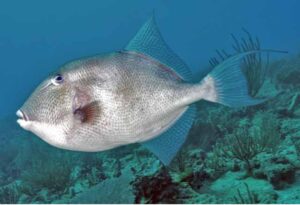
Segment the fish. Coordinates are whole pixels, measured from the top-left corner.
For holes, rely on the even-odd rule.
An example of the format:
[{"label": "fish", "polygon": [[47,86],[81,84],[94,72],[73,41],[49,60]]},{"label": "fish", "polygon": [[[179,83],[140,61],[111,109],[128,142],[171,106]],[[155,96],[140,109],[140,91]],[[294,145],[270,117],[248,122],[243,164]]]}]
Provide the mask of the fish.
[{"label": "fish", "polygon": [[62,149],[87,152],[99,152],[134,143],[139,143],[151,151],[163,164],[168,165],[172,160],[185,141],[196,117],[196,110],[195,103],[201,100],[209,101],[231,107],[239,107],[255,105],[263,102],[263,99],[256,99],[249,96],[246,77],[241,69],[241,62],[245,57],[259,51],[251,51],[234,55],[218,65],[199,82],[193,82],[193,74],[185,63],[172,51],[163,38],[158,28],[155,18],[151,16],[142,26],[125,48],[118,51],[78,59],[65,63],[53,74],[48,77],[37,87],[24,104],[16,113],[18,117],[17,123],[24,129],[33,133],[49,144]]}]

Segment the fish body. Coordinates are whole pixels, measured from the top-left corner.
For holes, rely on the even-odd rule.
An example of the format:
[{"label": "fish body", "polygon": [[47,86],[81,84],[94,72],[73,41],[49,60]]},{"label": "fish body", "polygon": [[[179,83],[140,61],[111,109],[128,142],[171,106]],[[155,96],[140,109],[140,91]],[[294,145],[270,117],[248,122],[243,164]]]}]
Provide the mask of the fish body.
[{"label": "fish body", "polygon": [[184,63],[166,46],[157,29],[152,17],[141,29],[135,37],[123,51],[90,57],[76,60],[63,65],[55,74],[48,77],[34,92],[27,101],[17,113],[20,118],[18,122],[21,127],[34,133],[42,139],[50,144],[63,149],[92,152],[107,150],[123,145],[135,143],[142,143],[161,159],[166,165],[170,162],[184,141],[192,124],[195,112],[192,104],[202,99],[214,102],[218,102],[230,106],[240,106],[256,104],[262,102],[251,98],[247,95],[247,84],[239,68],[238,63],[247,53],[232,57],[222,64],[218,66],[199,83],[190,83],[190,73]]},{"label": "fish body", "polygon": [[[48,122],[64,127],[57,136],[57,139],[52,137],[52,133],[48,131],[39,135],[39,128],[35,133],[47,141],[49,139],[59,147],[72,150],[91,151],[101,151],[125,144],[146,141],[166,130],[187,108],[187,93],[192,93],[193,85],[185,82],[174,71],[145,55],[133,52],[118,52],[109,54],[82,59],[74,61],[63,66],[58,74],[64,77],[64,82],[60,85],[52,85],[53,75],[41,86],[45,85],[43,89],[38,88],[21,110],[27,115],[29,119],[38,120],[41,113],[37,113],[36,110],[44,110],[44,106],[49,103],[55,105],[50,113],[46,112],[43,121],[52,120]],[[86,106],[88,110],[82,109],[82,112],[92,112],[86,121],[80,119],[73,114]],[[59,89],[62,97],[52,100],[49,98],[51,89]],[[57,116],[52,119],[51,115],[58,110]],[[38,99],[36,102],[30,99]]]}]

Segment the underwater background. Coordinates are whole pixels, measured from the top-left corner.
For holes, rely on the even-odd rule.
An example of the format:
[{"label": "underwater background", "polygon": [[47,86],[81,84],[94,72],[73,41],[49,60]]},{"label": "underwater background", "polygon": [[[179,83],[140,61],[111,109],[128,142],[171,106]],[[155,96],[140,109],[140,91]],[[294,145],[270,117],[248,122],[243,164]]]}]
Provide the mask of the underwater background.
[{"label": "underwater background", "polygon": [[[176,1],[166,0],[144,1],[135,0],[121,1],[114,0],[66,1],[20,1],[0,1],[0,94],[0,203],[300,203],[300,22],[300,0],[202,0]],[[242,62],[242,68],[249,82],[249,92],[253,97],[270,99],[261,104],[245,108],[233,109],[217,104],[201,101],[196,104],[198,114],[186,142],[169,167],[165,167],[153,154],[138,144],[130,145],[99,153],[85,153],[68,151],[55,148],[17,126],[15,113],[38,84],[53,71],[66,62],[76,58],[122,49],[154,11],[161,32],[168,45],[189,65],[197,82],[214,67],[231,55],[249,50],[270,49],[288,51],[287,54],[270,53],[266,54],[254,54]]]}]

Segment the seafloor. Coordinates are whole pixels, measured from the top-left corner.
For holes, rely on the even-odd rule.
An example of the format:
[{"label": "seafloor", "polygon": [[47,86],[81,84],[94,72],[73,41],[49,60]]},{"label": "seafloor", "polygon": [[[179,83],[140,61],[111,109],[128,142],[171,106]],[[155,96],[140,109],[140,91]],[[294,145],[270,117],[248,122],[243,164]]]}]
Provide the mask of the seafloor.
[{"label": "seafloor", "polygon": [[270,98],[265,102],[256,106],[246,108],[234,109],[221,105],[205,102],[198,102],[198,116],[185,144],[169,167],[164,167],[156,157],[139,145],[131,145],[100,153],[81,153],[61,150],[51,147],[33,135],[19,128],[15,121],[15,117],[2,119],[0,123],[0,203],[300,203],[300,55],[292,57],[285,57],[269,64],[268,72],[262,86],[256,96]]}]

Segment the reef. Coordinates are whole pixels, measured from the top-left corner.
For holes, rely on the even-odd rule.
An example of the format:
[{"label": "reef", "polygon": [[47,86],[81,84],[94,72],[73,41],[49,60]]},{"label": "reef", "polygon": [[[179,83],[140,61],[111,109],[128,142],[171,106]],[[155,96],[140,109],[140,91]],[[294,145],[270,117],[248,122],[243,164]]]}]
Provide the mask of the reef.
[{"label": "reef", "polygon": [[[99,153],[84,153],[61,150],[48,145],[33,135],[18,127],[13,117],[0,120],[0,203],[152,203],[300,203],[300,59],[300,55],[269,62],[263,83],[260,79],[253,80],[261,83],[259,87],[251,87],[253,96],[268,98],[265,102],[259,105],[245,108],[234,109],[208,102],[197,102],[198,116],[183,147],[168,167],[164,166],[153,154],[138,144],[130,145]],[[251,58],[260,63],[258,56]]]}]

